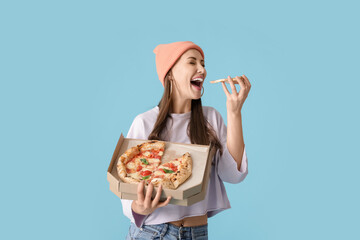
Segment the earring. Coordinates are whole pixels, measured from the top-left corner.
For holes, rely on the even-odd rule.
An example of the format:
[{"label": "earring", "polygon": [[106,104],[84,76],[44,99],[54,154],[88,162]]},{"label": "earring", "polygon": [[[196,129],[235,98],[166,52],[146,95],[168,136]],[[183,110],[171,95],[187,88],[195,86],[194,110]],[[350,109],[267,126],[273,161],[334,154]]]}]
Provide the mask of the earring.
[{"label": "earring", "polygon": [[172,81],[170,81],[170,97],[172,94]]},{"label": "earring", "polygon": [[204,92],[204,87],[202,85],[202,91],[201,98],[203,96]]}]

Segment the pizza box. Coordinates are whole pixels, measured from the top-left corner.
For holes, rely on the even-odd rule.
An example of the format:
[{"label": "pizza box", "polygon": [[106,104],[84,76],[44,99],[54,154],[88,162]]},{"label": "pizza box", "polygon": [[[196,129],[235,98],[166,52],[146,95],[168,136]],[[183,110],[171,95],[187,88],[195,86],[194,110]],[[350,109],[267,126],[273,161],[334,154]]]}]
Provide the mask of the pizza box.
[{"label": "pizza box", "polygon": [[[188,144],[167,142],[165,141],[166,144],[162,162],[166,162],[181,156],[186,152],[189,152],[193,161],[192,175],[182,184],[175,190],[171,189],[163,189],[161,199],[166,199],[167,196],[172,196],[170,203],[181,205],[190,205],[203,199],[204,199],[206,192],[206,188],[209,178],[212,159],[215,152],[210,150],[210,146],[206,145]],[[124,138],[123,134],[121,134],[110,163],[107,174],[107,179],[110,185],[110,190],[123,199],[130,199],[132,200],[137,199],[137,184],[133,184],[122,182],[117,173],[117,169],[116,168],[118,159],[127,149],[150,140],[133,139],[129,138]],[[153,196],[154,196],[158,187],[154,187]]]},{"label": "pizza box", "polygon": [[[186,199],[178,199],[172,198],[169,203],[170,204],[185,206],[189,206],[205,199],[207,189],[209,180],[208,182],[208,179],[202,186],[201,192],[190,197]],[[115,186],[110,184],[110,190],[114,193],[119,197],[123,199],[137,200],[137,194],[135,194],[125,193],[119,192],[115,189],[111,187]],[[210,178],[211,164],[208,164],[208,165],[205,170],[205,173],[204,178]],[[160,201],[165,201],[168,195],[163,191],[163,193],[161,196]],[[158,188],[154,188],[152,198],[154,198],[156,194]]]}]

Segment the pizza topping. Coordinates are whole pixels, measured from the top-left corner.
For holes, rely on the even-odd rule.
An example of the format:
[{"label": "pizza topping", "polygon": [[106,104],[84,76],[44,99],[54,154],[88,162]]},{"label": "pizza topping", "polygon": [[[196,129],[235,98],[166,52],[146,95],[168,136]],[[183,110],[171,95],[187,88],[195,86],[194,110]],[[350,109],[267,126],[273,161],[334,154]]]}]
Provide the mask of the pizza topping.
[{"label": "pizza topping", "polygon": [[143,155],[147,157],[148,157],[152,154],[151,153],[150,151],[145,151],[147,152],[143,152]]},{"label": "pizza topping", "polygon": [[145,176],[143,176],[142,179],[145,180],[149,178],[151,176],[149,175]]},{"label": "pizza topping", "polygon": [[140,165],[139,165],[136,170],[138,172],[140,172],[142,170],[142,166]]},{"label": "pizza topping", "polygon": [[141,172],[140,171],[140,175],[144,177],[146,176],[150,176],[152,172],[153,171],[146,170]]},{"label": "pizza topping", "polygon": [[150,162],[151,164],[155,164],[156,166],[160,165],[161,161],[160,159],[150,159],[151,161]]},{"label": "pizza topping", "polygon": [[170,169],[174,172],[177,172],[178,168],[177,170],[177,166],[172,163],[166,163],[162,165],[165,167],[172,168]]},{"label": "pizza topping", "polygon": [[160,181],[164,178],[164,175],[162,174],[157,174],[159,175],[154,174],[151,179],[148,180],[151,182],[156,183]]},{"label": "pizza topping", "polygon": [[163,173],[174,173],[175,171],[167,169],[161,169],[165,172]]},{"label": "pizza topping", "polygon": [[130,169],[134,169],[135,168],[135,164],[134,161],[131,160],[131,161],[126,164],[126,167]]},{"label": "pizza topping", "polygon": [[142,158],[139,160],[146,165],[149,165],[149,162],[146,160],[148,159]]},{"label": "pizza topping", "polygon": [[126,168],[126,173],[130,174],[131,173],[135,173],[136,172],[135,169],[132,169]]},{"label": "pizza topping", "polygon": [[160,150],[154,150],[156,149],[152,150],[151,149],[151,154],[150,152],[148,156],[151,158],[161,159],[161,158],[163,154],[164,153]]},{"label": "pizza topping", "polygon": [[157,159],[161,159],[161,156],[159,155],[153,155],[152,157]]}]

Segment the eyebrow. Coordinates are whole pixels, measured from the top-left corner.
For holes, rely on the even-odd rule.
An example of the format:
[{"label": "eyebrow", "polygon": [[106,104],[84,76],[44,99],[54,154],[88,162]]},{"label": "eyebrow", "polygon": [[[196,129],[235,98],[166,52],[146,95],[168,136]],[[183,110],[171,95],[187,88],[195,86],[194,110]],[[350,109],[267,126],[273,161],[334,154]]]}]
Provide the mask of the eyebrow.
[{"label": "eyebrow", "polygon": [[[188,59],[191,58],[195,60],[197,59],[194,57],[188,57]],[[205,60],[200,60],[203,61]]]}]

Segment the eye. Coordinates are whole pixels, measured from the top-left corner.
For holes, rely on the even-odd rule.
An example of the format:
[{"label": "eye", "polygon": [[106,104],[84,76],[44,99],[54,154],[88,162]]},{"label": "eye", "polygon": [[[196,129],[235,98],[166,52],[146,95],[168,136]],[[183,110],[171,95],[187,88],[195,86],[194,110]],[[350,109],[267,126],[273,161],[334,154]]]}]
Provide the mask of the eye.
[{"label": "eye", "polygon": [[[195,65],[197,63],[191,62],[190,63],[190,64]],[[203,67],[205,67],[205,64],[202,64]]]}]

